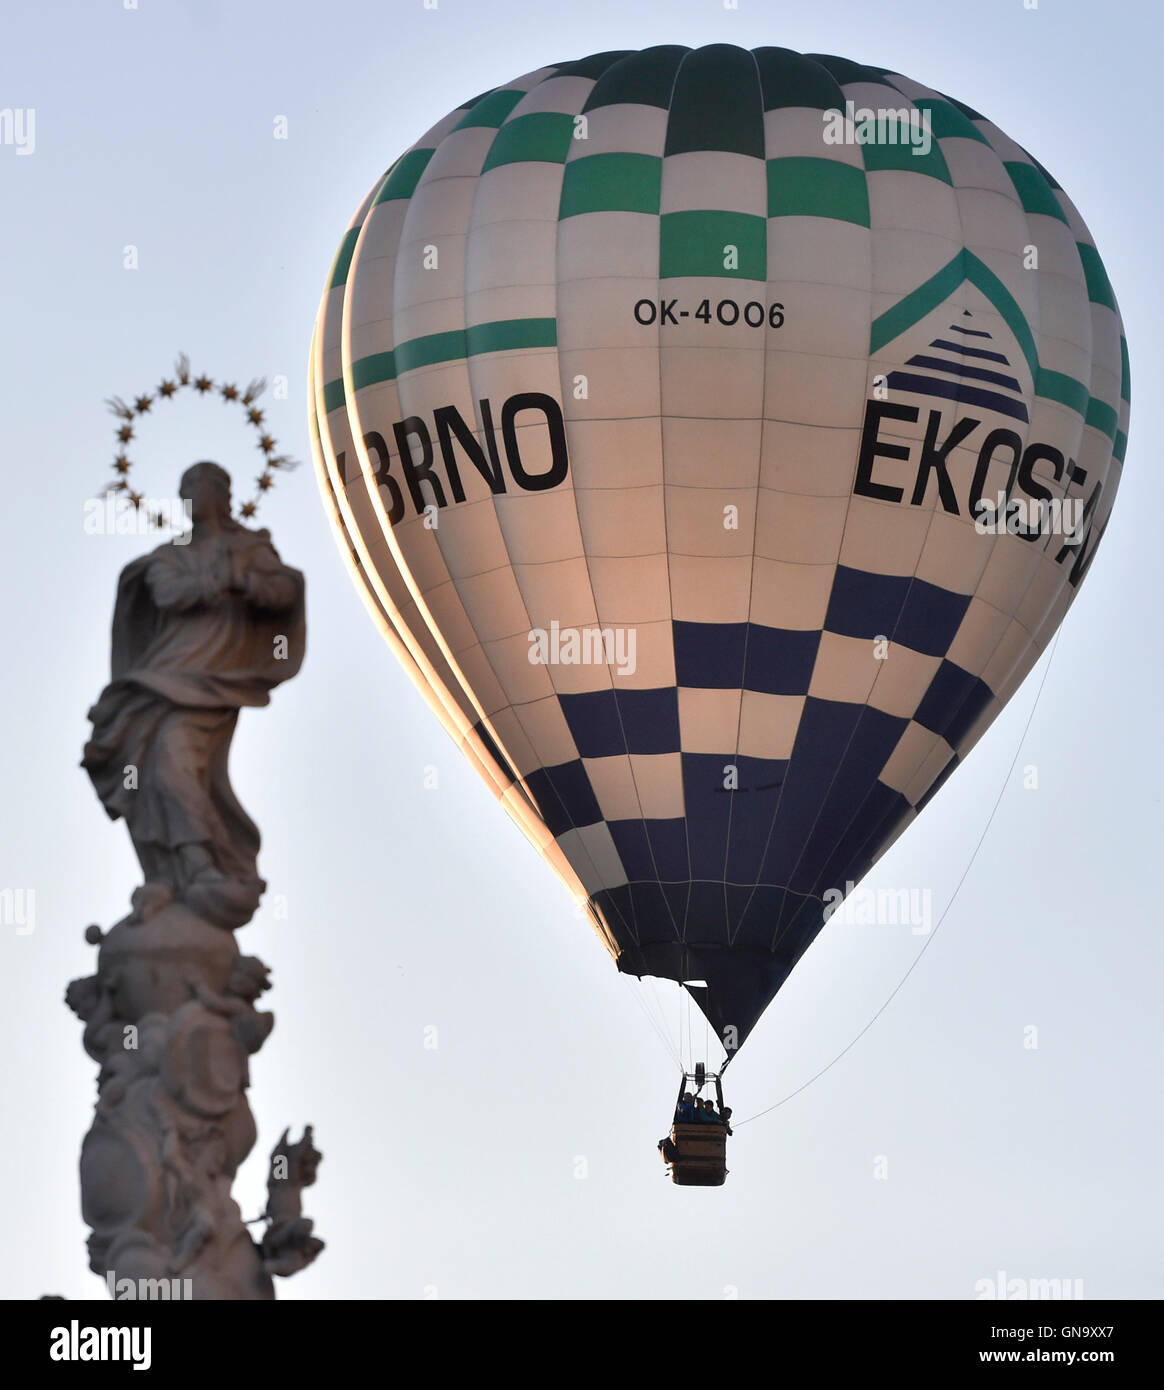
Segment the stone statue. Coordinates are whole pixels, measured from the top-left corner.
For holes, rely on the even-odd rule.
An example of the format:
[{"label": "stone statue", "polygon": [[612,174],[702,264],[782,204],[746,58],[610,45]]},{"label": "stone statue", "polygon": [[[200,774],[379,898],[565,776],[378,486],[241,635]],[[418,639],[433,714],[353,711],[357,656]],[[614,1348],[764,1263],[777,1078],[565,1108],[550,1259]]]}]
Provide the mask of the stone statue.
[{"label": "stone statue", "polygon": [[230,517],[230,476],[214,463],[202,462],[185,471],[179,494],[188,503],[193,525],[188,544],[168,543],[128,565],[120,577],[113,625],[112,680],[90,712],[94,732],[82,761],[111,819],[124,818],[145,876],[142,911],[146,917],[171,900],[183,900],[200,916],[225,927],[238,927],[252,918],[265,885],[256,872],[259,832],[233,794],[227,772],[227,758],[240,707],[267,705],[270,689],[299,671],[305,647],[304,584],[301,573],[282,564],[266,531],[251,531]]},{"label": "stone statue", "polygon": [[265,1234],[255,1242],[230,1194],[232,1179],[258,1137],[247,1100],[249,1060],[270,1034],[275,1017],[254,1007],[269,981],[266,965],[240,952],[232,931],[252,918],[265,886],[256,869],[260,834],[231,791],[226,764],[240,707],[267,705],[271,688],[298,672],[305,648],[304,576],[281,562],[266,531],[252,531],[231,519],[229,474],[205,461],[185,471],[179,492],[189,503],[193,532],[128,565],[120,577],[113,627],[112,679],[89,714],[94,727],[82,761],[110,817],[125,819],[146,881],[131,895],[132,911],[107,932],[91,925],[85,939],[100,947],[96,975],[72,982],[65,1000],[85,1023],[84,1046],[99,1065],[97,1111],[81,1156],[82,1211],[90,1227],[90,1266],[117,1296],[150,1297],[163,1287],[196,1299],[273,1299],[273,1275],[290,1275],[310,1263],[323,1247],[300,1207],[301,1189],[313,1183],[318,1162],[310,1125],[297,1145],[284,1134],[271,1157]]}]

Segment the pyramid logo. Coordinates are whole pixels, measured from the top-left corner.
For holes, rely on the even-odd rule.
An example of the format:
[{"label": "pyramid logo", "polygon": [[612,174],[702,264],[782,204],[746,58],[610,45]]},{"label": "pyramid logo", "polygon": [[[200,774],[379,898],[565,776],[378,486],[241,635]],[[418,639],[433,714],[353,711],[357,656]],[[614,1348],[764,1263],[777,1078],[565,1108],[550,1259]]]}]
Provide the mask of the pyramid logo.
[{"label": "pyramid logo", "polygon": [[[1028,410],[1020,383],[1011,372],[1009,358],[989,345],[993,342],[991,333],[962,323],[949,325],[949,337],[934,338],[926,351],[909,358],[904,368],[889,373],[887,384],[890,390],[899,390],[991,410],[1029,424]],[[972,318],[970,310],[963,310],[963,318]]]}]

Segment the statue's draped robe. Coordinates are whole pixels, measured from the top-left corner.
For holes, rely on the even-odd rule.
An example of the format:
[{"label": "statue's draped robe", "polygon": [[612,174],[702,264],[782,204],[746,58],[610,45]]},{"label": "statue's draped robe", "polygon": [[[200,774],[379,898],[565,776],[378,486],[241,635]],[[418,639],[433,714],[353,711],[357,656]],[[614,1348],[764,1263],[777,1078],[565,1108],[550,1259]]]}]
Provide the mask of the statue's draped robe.
[{"label": "statue's draped robe", "polygon": [[[301,572],[282,564],[265,530],[251,531],[231,521],[222,533],[205,542],[165,545],[126,566],[120,578],[113,625],[112,680],[88,714],[94,727],[82,761],[110,818],[125,818],[147,880],[164,880],[177,895],[184,890],[178,852],[181,845],[202,844],[218,869],[230,879],[256,880],[260,834],[230,788],[227,765],[230,743],[240,707],[268,705],[270,689],[299,671],[305,648],[304,580]],[[231,583],[245,588],[245,593],[222,592]]]}]

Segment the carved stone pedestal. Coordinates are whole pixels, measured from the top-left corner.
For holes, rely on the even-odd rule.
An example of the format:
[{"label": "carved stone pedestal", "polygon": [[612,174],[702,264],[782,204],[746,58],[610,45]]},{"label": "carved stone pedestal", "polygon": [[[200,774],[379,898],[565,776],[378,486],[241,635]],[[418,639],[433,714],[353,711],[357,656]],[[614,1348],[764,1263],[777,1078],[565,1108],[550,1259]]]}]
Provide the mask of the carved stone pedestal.
[{"label": "carved stone pedestal", "polygon": [[272,1274],[289,1274],[309,1263],[323,1246],[299,1211],[299,1192],[313,1181],[319,1156],[312,1147],[310,1127],[299,1145],[288,1146],[286,1132],[272,1155],[267,1216],[271,1222],[260,1245],[253,1241],[230,1192],[234,1176],[257,1139],[247,1096],[249,1055],[257,1051],[273,1028],[274,1015],[254,1008],[267,983],[268,970],[256,957],[241,955],[232,933],[202,921],[182,904],[171,902],[144,919],[136,910],[106,933],[90,926],[85,937],[99,946],[97,974],[71,983],[66,1001],[85,1022],[84,1046],[100,1065],[98,1107],[81,1155],[82,1211],[92,1231],[88,1244],[91,1268],[107,1279],[113,1292],[156,1288],[155,1280],[174,1281],[178,1296],[199,1299],[273,1299]]}]

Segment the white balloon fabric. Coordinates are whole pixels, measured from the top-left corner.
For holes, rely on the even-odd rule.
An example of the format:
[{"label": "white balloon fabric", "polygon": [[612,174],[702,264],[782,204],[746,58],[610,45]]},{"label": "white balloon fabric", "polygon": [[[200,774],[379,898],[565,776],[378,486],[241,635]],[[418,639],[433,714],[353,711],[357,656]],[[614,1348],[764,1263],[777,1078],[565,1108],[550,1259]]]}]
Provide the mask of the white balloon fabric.
[{"label": "white balloon fabric", "polygon": [[1106,527],[1126,450],[1129,360],[1114,295],[1092,238],[1064,191],[1030,155],[974,110],[901,75],[830,56],[718,45],[608,53],[535,71],[456,109],[400,158],[367,196],[340,247],[318,317],[311,361],[311,421],[319,481],[344,552],[382,632],[448,730],[531,841],[588,910],[620,970],[686,981],[730,1052],[739,1045],[823,924],[825,893],[856,883],[924,806],[1022,682],[1066,613]]}]

